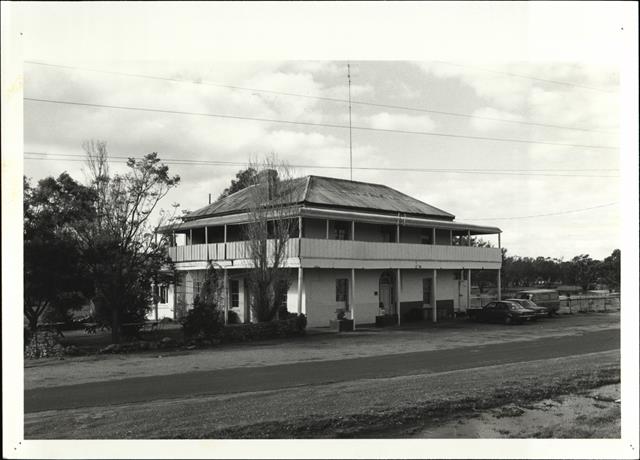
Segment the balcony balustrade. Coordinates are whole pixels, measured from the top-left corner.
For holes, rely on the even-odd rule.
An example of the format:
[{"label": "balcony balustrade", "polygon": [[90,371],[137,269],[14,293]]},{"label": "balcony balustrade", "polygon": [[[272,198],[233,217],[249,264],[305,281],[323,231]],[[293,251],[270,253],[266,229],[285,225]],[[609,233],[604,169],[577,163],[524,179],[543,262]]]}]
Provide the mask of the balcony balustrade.
[{"label": "balcony balustrade", "polygon": [[[456,268],[461,264],[469,268],[499,268],[501,261],[501,252],[499,248],[415,244],[303,238],[293,238],[288,240],[285,252],[285,259],[298,259],[289,266],[301,265],[306,266],[331,267],[366,266],[371,268],[384,265],[417,267],[430,262],[443,263],[442,268]],[[250,257],[248,241],[238,241],[234,242],[188,245],[169,248],[169,255],[175,263],[188,262],[205,262],[209,260],[219,262],[234,261],[234,265],[246,265]],[[274,241],[270,239],[268,252],[272,254]]]}]

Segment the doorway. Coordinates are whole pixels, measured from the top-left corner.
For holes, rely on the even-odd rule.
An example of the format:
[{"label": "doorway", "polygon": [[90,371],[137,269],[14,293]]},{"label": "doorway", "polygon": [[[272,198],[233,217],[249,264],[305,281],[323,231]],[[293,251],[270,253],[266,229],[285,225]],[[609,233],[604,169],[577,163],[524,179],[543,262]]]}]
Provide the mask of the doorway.
[{"label": "doorway", "polygon": [[379,281],[379,308],[384,309],[385,314],[392,314],[396,313],[395,308],[395,276],[393,272],[389,271],[384,271],[381,275]]}]

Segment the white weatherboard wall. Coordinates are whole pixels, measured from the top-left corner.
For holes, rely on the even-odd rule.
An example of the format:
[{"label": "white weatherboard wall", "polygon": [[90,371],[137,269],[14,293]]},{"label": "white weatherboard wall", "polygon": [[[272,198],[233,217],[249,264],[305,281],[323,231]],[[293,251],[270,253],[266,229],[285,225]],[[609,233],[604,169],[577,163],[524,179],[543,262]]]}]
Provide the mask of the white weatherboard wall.
[{"label": "white weatherboard wall", "polygon": [[[329,321],[336,318],[335,310],[341,307],[340,303],[336,302],[336,280],[345,278],[349,280],[349,289],[351,289],[351,269],[304,269],[304,287],[306,312],[308,325],[312,327],[324,327],[329,325]],[[356,300],[355,307],[355,315],[356,323],[373,323],[378,310],[378,298],[376,294],[378,290],[378,283],[381,270],[356,270],[355,279],[356,288],[355,293]]]}]

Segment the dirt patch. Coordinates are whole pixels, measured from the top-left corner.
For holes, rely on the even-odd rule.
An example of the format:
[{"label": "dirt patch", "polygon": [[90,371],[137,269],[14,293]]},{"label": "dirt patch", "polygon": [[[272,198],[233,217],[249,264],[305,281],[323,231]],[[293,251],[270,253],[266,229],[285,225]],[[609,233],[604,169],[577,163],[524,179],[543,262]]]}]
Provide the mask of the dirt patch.
[{"label": "dirt patch", "polygon": [[[620,438],[620,405],[619,400],[620,384],[613,384],[580,394],[564,395],[551,399],[546,399],[524,406],[509,405],[473,414],[461,414],[443,423],[419,427],[411,427],[407,430],[399,430],[390,435],[395,437],[440,438]],[[598,393],[603,391],[612,395],[605,403],[598,403]]]}]

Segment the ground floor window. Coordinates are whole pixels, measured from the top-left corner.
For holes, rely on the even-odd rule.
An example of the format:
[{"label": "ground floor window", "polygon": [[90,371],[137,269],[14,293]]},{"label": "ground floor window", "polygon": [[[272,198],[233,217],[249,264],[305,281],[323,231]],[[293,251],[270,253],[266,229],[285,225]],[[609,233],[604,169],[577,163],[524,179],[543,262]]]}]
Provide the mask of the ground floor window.
[{"label": "ground floor window", "polygon": [[431,304],[432,302],[432,279],[428,278],[424,278],[423,281],[423,303],[426,304]]},{"label": "ground floor window", "polygon": [[277,291],[278,300],[277,301],[279,306],[285,308],[287,307],[288,292],[290,284],[288,280],[280,280],[278,284]]},{"label": "ground floor window", "polygon": [[168,286],[164,285],[159,286],[159,291],[158,295],[159,299],[159,303],[164,304],[168,303]]},{"label": "ground floor window", "polygon": [[336,279],[336,302],[344,302],[347,310],[348,308],[348,281],[350,280],[346,279]]},{"label": "ground floor window", "polygon": [[239,307],[239,280],[231,280],[230,283],[230,292],[231,308],[234,308]]}]

